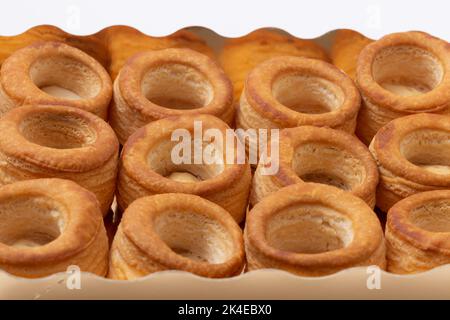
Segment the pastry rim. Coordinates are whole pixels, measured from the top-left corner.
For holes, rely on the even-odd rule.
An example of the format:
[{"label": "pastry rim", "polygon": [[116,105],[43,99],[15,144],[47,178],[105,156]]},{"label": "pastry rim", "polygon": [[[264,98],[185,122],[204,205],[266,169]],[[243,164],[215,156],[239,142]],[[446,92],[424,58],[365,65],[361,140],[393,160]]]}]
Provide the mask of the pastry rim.
[{"label": "pastry rim", "polygon": [[[450,47],[448,43],[442,40],[422,32],[414,31],[408,32],[393,33],[385,36],[380,39],[369,44],[361,51],[357,63],[356,82],[364,98],[369,100],[372,104],[381,106],[393,111],[410,112],[437,112],[449,106],[450,94]],[[382,87],[373,79],[372,72],[372,63],[379,52],[384,49],[394,46],[401,46],[406,45],[414,46],[431,53],[437,58],[442,65],[444,71],[442,80],[435,88],[423,94],[406,97],[397,95]]]},{"label": "pastry rim", "polygon": [[[41,263],[52,263],[62,261],[79,253],[90,246],[103,225],[103,219],[95,195],[70,180],[55,178],[48,179],[36,179],[21,181],[6,185],[0,187],[0,199],[5,198],[12,198],[18,195],[27,195],[48,197],[57,201],[66,208],[66,223],[64,229],[58,237],[45,245],[33,248],[19,248],[9,246],[0,242],[0,263],[17,266],[31,266]],[[94,210],[99,213],[94,215]],[[70,197],[66,196],[70,193]]]},{"label": "pastry rim", "polygon": [[450,117],[445,115],[439,115],[427,113],[421,113],[406,116],[393,120],[384,126],[378,131],[373,140],[370,147],[380,166],[388,170],[397,176],[404,178],[416,183],[438,187],[445,187],[450,188],[450,174],[439,174],[431,172],[416,165],[409,161],[401,154],[400,147],[403,138],[416,130],[426,129],[447,131],[450,135]]},{"label": "pastry rim", "polygon": [[387,220],[387,225],[391,233],[417,248],[421,250],[439,252],[450,256],[450,232],[433,232],[419,227],[409,221],[409,216],[412,210],[420,206],[430,202],[448,199],[450,199],[450,190],[434,190],[415,194],[401,200],[392,206],[388,213]]},{"label": "pastry rim", "polygon": [[[366,176],[362,183],[348,191],[361,198],[364,198],[375,192],[379,177],[378,170],[376,163],[367,147],[355,137],[342,131],[325,127],[305,126],[290,128],[283,129],[280,134],[280,163],[278,173],[270,178],[281,187],[299,183],[306,183],[292,170],[292,153],[291,151],[306,143],[321,143],[347,151],[360,161],[366,172]],[[291,138],[295,140],[295,147],[291,142]]]},{"label": "pastry rim", "polygon": [[[284,264],[296,268],[315,268],[334,267],[347,268],[371,257],[384,242],[380,224],[375,214],[362,199],[335,187],[314,183],[299,183],[281,189],[269,195],[256,204],[248,215],[246,227],[246,239],[257,253],[274,262]],[[311,254],[286,251],[275,248],[268,244],[265,238],[265,233],[267,221],[281,210],[302,202],[309,204],[321,204],[332,208],[341,214],[346,213],[347,218],[351,220],[354,234],[353,240],[348,246],[335,250]],[[378,236],[374,229],[379,229]],[[361,215],[364,211],[370,214]]]},{"label": "pastry rim", "polygon": [[[126,209],[121,224],[122,231],[127,238],[148,257],[162,265],[169,268],[191,272],[198,275],[213,276],[225,276],[231,274],[235,274],[241,271],[244,261],[244,247],[241,230],[237,224],[225,209],[214,203],[196,195],[176,193],[167,193],[143,197],[136,200]],[[153,220],[160,216],[178,209],[179,210],[191,210],[195,214],[203,215],[218,222],[229,235],[232,242],[234,251],[232,255],[224,262],[216,264],[193,260],[178,254],[171,249],[153,230]],[[150,206],[152,210],[142,210]]]},{"label": "pastry rim", "polygon": [[[0,152],[9,157],[33,164],[42,168],[51,169],[67,172],[83,172],[95,169],[100,167],[117,154],[119,149],[119,143],[113,131],[105,121],[91,113],[80,109],[66,106],[54,105],[26,105],[20,107],[14,108],[0,119],[0,131],[9,133],[2,139],[0,139]],[[81,118],[88,123],[91,129],[95,130],[96,138],[93,143],[83,147],[64,149],[60,149],[43,146],[32,142],[26,139],[20,132],[20,122],[28,116],[38,115],[43,113],[48,113],[62,115],[68,115]]]},{"label": "pastry rim", "polygon": [[[232,86],[231,82],[216,62],[207,56],[188,48],[170,48],[160,50],[146,51],[135,54],[126,61],[117,78],[120,94],[127,106],[145,116],[158,119],[173,116],[188,114],[210,113],[211,114],[221,114],[225,113],[227,109],[231,107],[233,96]],[[194,69],[205,77],[212,87],[213,93],[213,99],[206,105],[201,107],[190,109],[177,109],[161,106],[154,103],[149,100],[142,94],[141,83],[143,77],[147,71],[154,67],[160,66],[166,64],[179,64],[187,66]]]},{"label": "pastry rim", "polygon": [[[82,109],[94,113],[99,105],[104,105],[106,109],[112,96],[112,83],[109,75],[99,62],[84,52],[76,48],[61,42],[51,41],[38,41],[28,46],[18,50],[5,60],[1,67],[1,72],[0,79],[3,89],[9,97],[21,104],[31,104],[36,103],[54,105],[66,105]],[[100,81],[100,88],[98,93],[95,97],[75,99],[76,100],[55,97],[43,91],[34,84],[29,75],[29,71],[34,62],[42,57],[50,57],[54,55],[68,57],[86,66],[97,75]]]},{"label": "pastry rim", "polygon": [[[284,127],[283,123],[287,123],[293,127],[314,123],[318,125],[324,125],[332,127],[338,126],[356,117],[361,103],[361,97],[356,87],[351,79],[336,67],[326,62],[320,60],[301,57],[285,56],[281,56],[267,60],[251,71],[247,77],[243,92],[247,101],[251,107],[265,118],[270,119],[275,122]],[[272,85],[279,75],[291,71],[301,72],[310,75],[322,78],[329,81],[338,87],[343,91],[344,99],[343,103],[334,110],[325,113],[315,114],[308,114],[295,111],[279,102],[272,94]]]},{"label": "pastry rim", "polygon": [[[204,196],[223,190],[231,185],[241,177],[247,169],[245,164],[224,164],[224,169],[220,174],[208,179],[193,183],[186,183],[175,181],[156,172],[148,166],[146,160],[149,150],[160,141],[165,139],[167,135],[175,129],[192,127],[194,121],[202,121],[204,130],[208,127],[224,131],[230,127],[218,118],[211,115],[202,114],[200,115],[189,115],[165,118],[152,122],[136,131],[128,140],[123,149],[121,158],[122,160],[122,169],[140,185],[146,189],[153,190],[158,190],[158,193],[177,193],[200,194]],[[210,122],[210,126],[205,124]],[[155,133],[160,132],[159,136]]]}]

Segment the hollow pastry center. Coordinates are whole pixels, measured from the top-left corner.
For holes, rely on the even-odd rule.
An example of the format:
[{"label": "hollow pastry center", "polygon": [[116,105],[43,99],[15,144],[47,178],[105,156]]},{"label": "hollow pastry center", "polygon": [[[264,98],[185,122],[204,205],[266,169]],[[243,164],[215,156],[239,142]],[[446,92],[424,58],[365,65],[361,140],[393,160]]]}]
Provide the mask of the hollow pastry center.
[{"label": "hollow pastry center", "polygon": [[204,215],[191,212],[171,212],[160,215],[156,220],[154,226],[154,231],[169,248],[176,253],[184,257],[197,261],[218,264],[227,261],[233,255],[234,251],[232,238],[222,225],[210,218]]},{"label": "hollow pastry center", "polygon": [[[160,175],[181,183],[193,183],[210,179],[216,177],[224,171],[225,167],[225,156],[222,152],[218,152],[219,146],[213,143],[194,143],[194,140],[185,140],[182,142],[171,141],[169,136],[167,139],[160,142],[151,148],[147,155],[147,163],[151,169]],[[217,152],[212,151],[217,149]]]},{"label": "hollow pastry center", "polygon": [[31,66],[29,72],[32,82],[40,89],[48,94],[59,98],[72,100],[81,99],[89,99],[98,95],[102,86],[101,80],[97,73],[88,66],[77,60],[67,57],[54,55],[54,56],[38,58]]},{"label": "hollow pastry center", "polygon": [[415,225],[420,228],[432,232],[450,232],[450,199],[443,200],[437,200],[431,201],[413,210],[412,211],[409,216],[409,220]]},{"label": "hollow pastry center", "polygon": [[345,99],[344,94],[341,88],[335,84],[325,79],[315,76],[296,73],[281,75],[272,83],[272,93],[275,99],[285,106],[299,113],[316,114],[326,113],[339,108],[343,103]]},{"label": "hollow pastry center", "polygon": [[43,111],[42,113],[30,115],[24,118],[19,125],[19,129],[22,135],[30,142],[46,147],[58,149],[67,149],[84,147],[92,144],[96,139],[96,134],[95,130],[91,128],[88,122],[83,118],[68,114],[56,114]]},{"label": "hollow pastry center", "polygon": [[402,45],[385,48],[378,53],[375,58],[372,65],[372,72],[374,80],[385,89],[401,96],[407,96],[418,95],[433,90],[442,80],[444,71],[442,66],[438,59],[431,53],[418,47]]},{"label": "hollow pastry center", "polygon": [[400,144],[400,152],[411,163],[435,174],[450,175],[450,131],[438,130],[422,129],[410,133],[403,138]]},{"label": "hollow pastry center", "polygon": [[192,109],[204,107],[210,103],[214,94],[212,85],[204,75],[196,69],[186,65],[180,64],[172,63],[149,69],[144,75],[141,84],[141,90],[143,95],[151,102],[166,108],[177,109]]},{"label": "hollow pastry center", "polygon": [[63,231],[65,223],[65,217],[63,213],[52,200],[44,197],[19,197],[21,196],[1,201],[0,206],[0,243],[10,246],[19,247],[36,247],[45,245],[53,241],[59,237]]},{"label": "hollow pastry center", "polygon": [[332,145],[328,145],[320,143],[307,143],[296,146],[292,161],[292,168],[301,179],[306,182],[312,182],[330,185],[349,191],[363,183],[366,176],[366,170],[360,159],[354,157],[351,153]]},{"label": "hollow pastry center", "polygon": [[273,247],[283,251],[298,253],[308,253],[310,254],[326,252],[343,248],[350,244],[353,239],[353,235],[352,222],[345,216],[330,208],[320,205],[312,205],[302,204],[292,208],[286,209],[278,213],[271,217],[267,224],[265,233],[268,244]]}]

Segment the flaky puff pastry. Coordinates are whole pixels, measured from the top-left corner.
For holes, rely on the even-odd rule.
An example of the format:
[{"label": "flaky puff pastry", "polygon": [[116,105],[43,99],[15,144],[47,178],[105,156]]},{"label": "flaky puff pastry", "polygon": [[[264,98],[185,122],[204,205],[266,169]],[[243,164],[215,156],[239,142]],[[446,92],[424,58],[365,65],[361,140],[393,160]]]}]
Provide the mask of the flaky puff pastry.
[{"label": "flaky puff pastry", "polygon": [[[367,147],[354,136],[339,130],[309,126],[302,126],[294,128],[284,129],[280,132],[279,145],[279,169],[275,174],[269,175],[264,174],[265,166],[272,163],[266,163],[264,159],[260,161],[253,177],[252,189],[250,201],[253,206],[267,195],[289,185],[305,182],[313,182],[331,185],[349,192],[362,199],[371,207],[375,207],[375,193],[378,182],[378,170],[377,165]],[[270,144],[268,154],[271,154]]]},{"label": "flaky puff pastry", "polygon": [[194,33],[184,29],[178,31],[170,35],[162,37],[151,37],[131,27],[125,26],[111,26],[101,31],[98,35],[103,41],[105,46],[108,50],[110,59],[108,70],[113,80],[116,78],[127,59],[137,53],[152,50],[158,50],[170,48],[188,48],[197,51],[210,57],[214,56],[212,49],[208,47],[204,41]]},{"label": "flaky puff pastry", "polygon": [[234,87],[234,99],[238,101],[244,86],[244,82],[249,72],[259,64],[271,58],[279,56],[295,56],[318,59],[328,61],[327,55],[324,49],[314,42],[309,40],[304,40],[272,30],[266,29],[261,29],[239,38],[227,39],[218,59],[232,82]]},{"label": "flaky puff pastry", "polygon": [[247,215],[244,237],[248,270],[267,268],[281,269],[301,276],[321,276],[331,274],[350,267],[376,265],[383,269],[386,267],[384,238],[380,223],[376,215],[364,201],[350,193],[341,190],[335,187],[313,183],[298,183],[281,189],[263,199]]},{"label": "flaky puff pastry", "polygon": [[341,71],[331,64],[318,60],[296,57],[285,56],[270,59],[260,64],[249,73],[245,85],[236,114],[236,126],[245,130],[251,128],[258,129],[287,128],[305,125],[325,126],[353,133],[356,125],[356,119],[360,104],[360,95],[352,80]]},{"label": "flaky puff pastry", "polygon": [[65,272],[69,266],[76,266],[83,271],[105,276],[108,268],[108,243],[101,213],[95,195],[71,181],[59,179],[36,179],[34,180],[22,181],[0,187],[0,268],[10,273],[21,277],[34,278],[47,276],[59,272]]},{"label": "flaky puff pastry", "polygon": [[379,168],[380,180],[377,190],[377,205],[382,211],[387,212],[396,203],[402,199],[420,192],[441,189],[450,189],[450,116],[427,114],[418,114],[399,118],[390,122],[379,130],[375,136],[369,148],[377,162]]},{"label": "flaky puff pastry", "polygon": [[0,36],[0,66],[3,62],[3,61],[16,51],[36,42],[45,41],[62,42],[73,47],[80,49],[98,61],[103,67],[107,67],[109,64],[109,54],[107,48],[99,34],[88,35],[86,36],[72,35],[54,26],[48,25],[41,25],[29,29],[23,33],[12,36]]},{"label": "flaky puff pastry", "polygon": [[386,228],[386,239],[387,251],[388,271],[395,273],[405,274],[422,272],[438,266],[450,263],[450,190],[436,190],[416,194],[400,201],[393,206],[388,212]]},{"label": "flaky puff pastry", "polygon": [[204,277],[217,278],[229,277],[241,273],[244,265],[244,249],[241,229],[223,208],[209,201],[194,195],[169,193],[140,198],[131,204],[125,212],[113,242],[110,254],[109,278],[123,280],[131,280],[152,273],[165,270],[180,270],[190,272]]},{"label": "flaky puff pastry", "polygon": [[7,113],[0,121],[0,181],[0,185],[10,184],[16,181],[48,177],[52,177],[72,180],[94,193],[98,199],[102,212],[105,216],[113,202],[117,172],[119,143],[111,127],[100,118],[88,112],[73,107],[42,105],[30,105],[16,108]]},{"label": "flaky puff pastry", "polygon": [[[182,193],[198,195],[218,204],[227,210],[237,222],[241,222],[245,215],[251,180],[251,173],[249,164],[245,162],[245,150],[239,143],[236,135],[231,131],[235,143],[229,144],[226,140],[226,136],[230,129],[224,122],[217,118],[209,115],[186,115],[158,120],[147,125],[138,130],[129,138],[122,151],[117,190],[117,199],[119,207],[123,210],[136,199],[148,195],[166,193]],[[196,123],[200,125],[206,137],[209,128],[219,133],[222,138],[223,143],[221,147],[219,139],[212,143],[204,141],[194,140]],[[172,135],[175,130],[181,130],[189,134],[189,140],[180,141],[177,137],[173,140]],[[217,151],[212,159],[207,160],[202,156],[213,149]],[[178,147],[182,142],[187,144],[189,151],[181,151]],[[186,159],[179,161],[173,158],[173,155],[185,154]],[[240,161],[239,154],[244,156]]]},{"label": "flaky puff pastry", "polygon": [[367,145],[371,142],[372,138],[381,127],[393,119],[412,114],[423,113],[450,114],[450,47],[448,42],[431,36],[422,32],[403,32],[390,34],[366,46],[361,52],[358,59],[356,80],[362,96],[363,101],[358,118],[356,133],[361,140]]},{"label": "flaky puff pastry", "polygon": [[360,53],[365,46],[374,41],[355,31],[347,29],[336,30],[333,41],[331,49],[330,56],[332,63],[342,70],[353,79],[357,78],[356,77],[356,71],[357,61]]},{"label": "flaky puff pastry", "polygon": [[110,117],[110,122],[120,141],[123,145],[130,135],[139,128],[153,121],[171,116],[209,114],[216,116],[229,124],[233,123],[234,111],[232,104],[232,86],[226,75],[216,62],[205,55],[189,49],[165,49],[139,53],[128,59],[114,83],[114,102],[111,108]]},{"label": "flaky puff pastry", "polygon": [[[99,62],[84,52],[61,42],[37,42],[15,52],[5,60],[1,67],[0,74],[0,116],[15,107],[27,104],[38,104],[63,105],[78,108],[95,114],[103,119],[107,118],[108,109],[112,94],[112,84],[109,75]],[[50,88],[56,88],[60,91],[64,90],[64,95],[51,93]]]}]

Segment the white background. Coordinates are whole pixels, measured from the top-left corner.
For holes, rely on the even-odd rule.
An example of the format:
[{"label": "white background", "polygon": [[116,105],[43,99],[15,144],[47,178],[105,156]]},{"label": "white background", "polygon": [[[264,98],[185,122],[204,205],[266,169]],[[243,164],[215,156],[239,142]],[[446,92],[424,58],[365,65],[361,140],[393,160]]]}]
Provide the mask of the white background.
[{"label": "white background", "polygon": [[155,35],[167,35],[185,26],[205,26],[224,36],[239,36],[261,27],[278,27],[302,38],[313,38],[336,28],[349,28],[357,30],[370,37],[377,38],[387,33],[414,29],[425,31],[448,41],[450,37],[450,0],[310,0],[306,1],[270,0],[255,0],[251,1],[239,0],[146,0],[108,0],[1,0],[2,6],[0,12],[0,35],[14,35],[22,32],[33,26],[41,24],[52,24],[74,34],[90,34],[110,25],[121,24],[130,25],[148,34]]}]

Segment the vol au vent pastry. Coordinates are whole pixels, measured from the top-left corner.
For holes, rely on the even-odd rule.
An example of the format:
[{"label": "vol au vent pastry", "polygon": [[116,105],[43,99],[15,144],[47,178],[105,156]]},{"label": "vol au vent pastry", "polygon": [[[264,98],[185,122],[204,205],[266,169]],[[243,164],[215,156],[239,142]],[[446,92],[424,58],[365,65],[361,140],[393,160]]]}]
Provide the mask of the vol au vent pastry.
[{"label": "vol au vent pastry", "polygon": [[125,26],[112,26],[103,30],[98,34],[103,40],[109,52],[110,58],[110,63],[108,69],[112,79],[114,80],[125,63],[127,59],[137,53],[150,50],[158,50],[170,48],[188,48],[212,57],[214,56],[212,49],[199,37],[196,34],[185,29],[180,30],[170,35],[162,37],[151,37],[131,27]]},{"label": "vol au vent pastry", "polygon": [[422,272],[438,266],[450,263],[450,190],[435,190],[416,194],[400,201],[393,206],[389,211],[387,216],[386,233],[388,272],[404,274]]},{"label": "vol au vent pastry", "polygon": [[450,114],[450,47],[448,42],[431,36],[422,32],[406,32],[390,34],[366,46],[360,53],[357,66],[357,81],[363,100],[357,126],[356,133],[361,140],[367,145],[371,142],[372,138],[381,127],[394,119],[411,114],[424,113]]},{"label": "vol au vent pastry", "polygon": [[319,60],[285,56],[271,59],[262,63],[250,72],[247,78],[236,115],[236,127],[246,129],[253,128],[257,129],[284,128],[295,127],[303,125],[326,126],[352,133],[355,128],[357,115],[360,105],[360,97],[357,89],[350,78],[331,64]]},{"label": "vol au vent pastry", "polygon": [[234,96],[235,100],[239,100],[247,74],[259,64],[271,58],[287,55],[318,59],[328,61],[328,58],[325,50],[313,41],[300,39],[280,32],[268,29],[260,29],[245,36],[226,40],[223,48],[218,59],[232,82],[234,87]]},{"label": "vol au vent pastry", "polygon": [[[119,207],[123,210],[136,199],[148,195],[164,193],[182,193],[198,195],[218,204],[227,210],[237,222],[241,222],[244,218],[251,181],[251,175],[249,163],[245,163],[245,152],[236,135],[231,131],[235,142],[231,146],[226,140],[226,132],[229,128],[222,120],[210,115],[186,115],[163,119],[152,122],[135,132],[126,143],[122,152],[117,191],[117,199]],[[211,129],[220,134],[223,142],[221,147],[219,139],[212,142],[200,141],[195,136],[195,121],[201,123],[202,129],[206,136],[207,130]],[[172,134],[177,129],[189,133],[191,140],[181,141],[172,138]],[[239,148],[244,152],[243,163],[238,163]],[[173,154],[183,154],[183,161],[173,160]],[[187,145],[188,150],[179,150],[177,146],[181,143]],[[200,158],[205,154],[211,154],[211,159]]]},{"label": "vol au vent pastry", "polygon": [[28,104],[40,104],[63,105],[78,108],[95,114],[103,119],[107,118],[108,107],[112,96],[112,84],[108,74],[101,64],[87,54],[80,50],[60,42],[37,42],[15,52],[5,60],[1,67],[0,74],[0,115],[17,106]]},{"label": "vol au vent pastry", "polygon": [[265,161],[260,161],[254,175],[250,200],[253,206],[267,195],[289,185],[304,182],[313,182],[331,185],[350,192],[365,201],[373,209],[375,205],[375,193],[378,182],[378,170],[377,165],[367,147],[354,136],[339,130],[309,126],[303,126],[294,128],[284,129],[280,132],[279,145],[279,168],[277,173],[272,175],[263,175]]},{"label": "vol au vent pastry", "polygon": [[16,108],[7,113],[0,121],[0,185],[5,185],[16,181],[48,177],[52,177],[72,180],[95,194],[100,204],[102,214],[106,214],[113,200],[117,173],[119,144],[113,130],[100,118],[88,112],[73,107],[42,105],[30,105]]},{"label": "vol au vent pastry", "polygon": [[76,265],[83,271],[105,276],[108,268],[108,243],[101,213],[95,195],[71,181],[59,179],[36,179],[18,182],[0,187],[0,269],[17,276],[29,278],[43,277],[59,272],[65,272],[69,266]]},{"label": "vol au vent pastry", "polygon": [[233,123],[234,112],[232,105],[232,89],[230,81],[215,61],[205,55],[189,49],[166,49],[139,53],[130,58],[121,70],[114,83],[114,102],[111,108],[110,117],[110,122],[120,141],[123,145],[130,135],[139,128],[153,121],[171,116],[209,114],[216,116],[229,124]]},{"label": "vol au vent pastry", "polygon": [[126,209],[111,248],[110,255],[109,278],[121,280],[131,280],[154,272],[166,270],[180,270],[211,278],[231,277],[242,272],[244,265],[244,248],[241,229],[228,213],[221,207],[209,201],[194,195],[169,193],[144,197],[135,201]]},{"label": "vol au vent pastry", "polygon": [[382,211],[387,212],[398,201],[416,193],[438,189],[450,189],[450,116],[427,114],[423,113],[399,118],[390,122],[379,130],[375,136],[369,148],[378,164],[380,176],[380,180],[377,190],[377,205]]},{"label": "vol au vent pastry", "polygon": [[350,267],[359,266],[378,265],[382,270],[386,267],[385,252],[385,246],[382,228],[376,215],[364,201],[348,192],[341,190],[336,187],[313,183],[299,183],[281,189],[262,199],[247,215],[246,225],[244,235],[248,270],[267,268],[281,269],[301,276],[319,276],[331,274]]},{"label": "vol au vent pastry", "polygon": [[347,29],[336,30],[334,37],[332,46],[330,56],[332,63],[342,70],[353,79],[357,78],[356,77],[356,71],[357,61],[360,53],[366,45],[375,41],[370,39],[355,31]]}]

